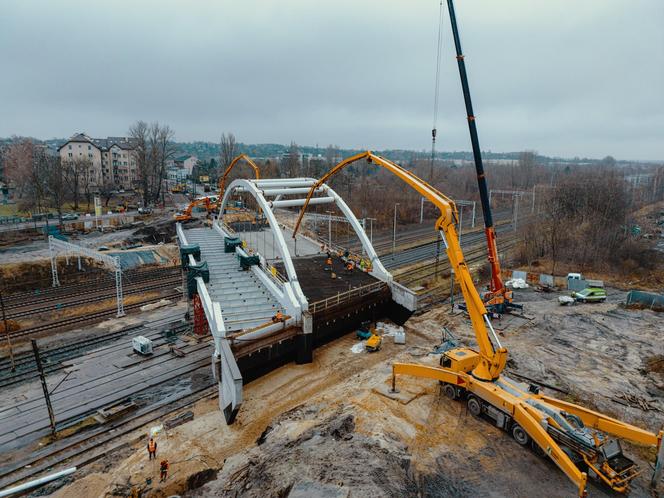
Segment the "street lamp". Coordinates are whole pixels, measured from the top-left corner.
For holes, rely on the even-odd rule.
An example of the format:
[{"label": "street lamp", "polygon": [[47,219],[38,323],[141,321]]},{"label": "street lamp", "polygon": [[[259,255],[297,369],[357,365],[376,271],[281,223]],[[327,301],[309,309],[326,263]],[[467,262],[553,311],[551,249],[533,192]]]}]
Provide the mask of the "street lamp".
[{"label": "street lamp", "polygon": [[394,256],[396,244],[396,233],[397,213],[397,207],[400,203],[395,203],[394,210],[394,214],[393,235],[393,244],[392,253]]},{"label": "street lamp", "polygon": [[328,221],[328,250],[331,251],[332,249],[332,234],[331,230],[332,218],[332,211],[325,211],[329,214]]}]

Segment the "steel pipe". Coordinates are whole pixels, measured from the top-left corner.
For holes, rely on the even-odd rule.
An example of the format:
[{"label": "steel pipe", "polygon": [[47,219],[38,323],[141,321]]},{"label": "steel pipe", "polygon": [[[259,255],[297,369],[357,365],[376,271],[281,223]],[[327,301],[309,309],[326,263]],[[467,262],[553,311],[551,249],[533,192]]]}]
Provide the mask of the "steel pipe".
[{"label": "steel pipe", "polygon": [[[269,205],[274,208],[287,207],[296,207],[303,206],[306,201],[306,198],[300,199],[273,201],[269,202]],[[334,203],[335,199],[331,197],[324,197],[320,198],[314,198],[310,199],[309,203],[310,205]]]},{"label": "steel pipe", "polygon": [[314,181],[315,183],[316,179],[308,177],[296,177],[294,178],[263,178],[252,180],[248,180],[254,183],[281,183],[295,181]]},{"label": "steel pipe", "polygon": [[[311,188],[304,187],[300,188],[273,188],[262,190],[262,194],[267,197],[267,196],[288,195],[295,195],[308,194]],[[323,188],[315,189],[315,193],[322,193],[326,190]]]},{"label": "steel pipe", "polygon": [[6,497],[32,488],[38,486],[42,485],[57,479],[74,473],[77,469],[76,467],[72,467],[62,471],[52,474],[46,476],[35,480],[30,481],[20,485],[0,491],[0,498]]},{"label": "steel pipe", "polygon": [[251,181],[260,189],[278,188],[291,187],[310,187],[316,183],[316,180],[298,179],[285,179],[287,180],[269,181],[260,180],[258,181]]}]

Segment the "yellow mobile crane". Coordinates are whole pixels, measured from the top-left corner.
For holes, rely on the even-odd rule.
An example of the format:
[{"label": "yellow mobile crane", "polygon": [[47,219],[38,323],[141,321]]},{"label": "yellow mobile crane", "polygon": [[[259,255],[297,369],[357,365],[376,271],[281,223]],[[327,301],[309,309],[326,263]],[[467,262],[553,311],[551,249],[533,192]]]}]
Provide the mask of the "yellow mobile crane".
[{"label": "yellow mobile crane", "polygon": [[576,486],[580,497],[587,496],[586,485],[588,475],[604,483],[615,491],[623,493],[628,491],[630,482],[640,473],[634,462],[623,454],[619,441],[608,436],[612,435],[644,445],[657,446],[658,452],[653,482],[658,480],[664,458],[663,431],[656,434],[580,406],[540,394],[538,388],[517,382],[502,374],[508,355],[493,328],[484,304],[474,285],[460,246],[455,225],[459,218],[454,202],[429,184],[395,163],[367,151],[343,160],[313,185],[301,210],[293,234],[295,236],[312,195],[325,181],[348,165],[363,159],[393,173],[436,206],[441,211],[434,228],[440,232],[449,259],[461,287],[478,345],[478,350],[462,347],[449,350],[442,355],[439,367],[405,363],[393,363],[392,390],[396,388],[396,376],[401,374],[438,380],[448,398],[466,400],[469,412],[476,416],[483,415],[493,420],[497,426],[510,433],[519,444],[540,447],[569,478]]}]

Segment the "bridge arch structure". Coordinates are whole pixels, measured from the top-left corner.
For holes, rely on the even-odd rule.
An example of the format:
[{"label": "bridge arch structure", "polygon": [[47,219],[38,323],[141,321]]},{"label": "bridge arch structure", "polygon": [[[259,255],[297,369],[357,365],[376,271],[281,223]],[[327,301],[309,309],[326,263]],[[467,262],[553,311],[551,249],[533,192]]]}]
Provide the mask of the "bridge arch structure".
[{"label": "bridge arch structure", "polygon": [[[238,341],[244,344],[258,343],[284,334],[289,330],[297,330],[297,337],[311,350],[312,335],[315,312],[302,289],[293,260],[297,252],[297,241],[320,250],[321,242],[301,234],[294,238],[292,229],[279,222],[278,209],[304,206],[312,186],[319,180],[304,177],[277,179],[236,179],[225,188],[219,207],[219,215],[213,222],[211,228],[186,229],[181,225],[176,226],[180,245],[200,244],[199,262],[193,254],[183,256],[191,269],[205,260],[209,265],[210,280],[206,281],[203,275],[194,277],[204,313],[214,340],[213,371],[219,384],[220,404],[228,423],[232,422],[242,402],[242,377],[236,358]],[[409,291],[395,282],[381,262],[366,233],[363,226],[340,195],[324,182],[317,187],[308,200],[308,204],[336,206],[352,228],[362,246],[364,259],[371,261],[370,275],[374,277],[375,289],[381,288],[394,301],[413,311],[415,299]],[[246,193],[252,197],[268,223],[272,241],[272,258],[282,262],[285,275],[277,274],[264,258],[259,243],[246,234],[237,233],[222,220],[234,193]],[[272,304],[272,309],[283,311],[284,322],[276,322],[263,315],[264,324],[251,321],[250,299],[236,298],[228,280],[250,278]],[[223,277],[217,276],[216,282],[213,274],[224,271],[240,258],[258,255],[261,262],[239,273],[236,265]],[[244,235],[243,246],[235,248],[235,254],[224,254],[224,241],[235,238]],[[238,288],[246,290],[249,284],[242,284]]]}]

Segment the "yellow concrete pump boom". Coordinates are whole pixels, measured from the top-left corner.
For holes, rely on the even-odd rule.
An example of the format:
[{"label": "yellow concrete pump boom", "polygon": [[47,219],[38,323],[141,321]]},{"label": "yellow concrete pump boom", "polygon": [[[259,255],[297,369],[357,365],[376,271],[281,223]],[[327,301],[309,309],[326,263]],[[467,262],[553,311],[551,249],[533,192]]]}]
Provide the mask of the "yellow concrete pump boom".
[{"label": "yellow concrete pump boom", "polygon": [[221,200],[224,194],[226,178],[237,163],[243,160],[254,170],[255,175],[255,179],[260,179],[260,170],[258,166],[245,154],[240,154],[232,160],[228,167],[224,172],[218,184],[219,190],[218,194]]},{"label": "yellow concrete pump boom", "polygon": [[[617,492],[626,493],[629,489],[629,483],[640,473],[633,461],[623,455],[619,441],[608,437],[608,433],[640,444],[658,447],[653,484],[659,480],[664,459],[663,432],[656,434],[580,406],[541,395],[538,388],[517,382],[501,374],[507,361],[507,351],[501,344],[492,327],[484,305],[474,285],[460,246],[456,230],[457,212],[454,202],[435,188],[395,163],[367,151],[345,159],[334,167],[313,185],[299,214],[293,233],[295,237],[313,193],[326,181],[347,166],[363,159],[390,171],[435,205],[441,211],[434,227],[441,233],[451,265],[460,284],[480,351],[461,347],[446,352],[441,356],[440,367],[405,363],[393,363],[393,391],[396,386],[396,375],[402,374],[438,380],[449,399],[466,399],[469,411],[476,416],[484,416],[494,421],[497,426],[511,433],[520,445],[536,445],[543,450],[577,487],[579,497],[587,496],[586,486],[588,474]],[[584,473],[579,466],[589,471]]]},{"label": "yellow concrete pump boom", "polygon": [[[315,190],[330,178],[347,166],[362,159],[386,169],[394,174],[435,205],[440,210],[440,216],[436,222],[436,229],[440,231],[452,266],[455,270],[455,275],[459,282],[475,332],[480,351],[481,360],[472,372],[475,377],[482,380],[494,380],[499,376],[505,365],[508,351],[502,347],[492,327],[482,300],[475,288],[460,246],[455,225],[458,220],[458,213],[454,202],[446,196],[411,172],[393,162],[367,151],[355,155],[340,162],[313,185],[300,212],[293,234],[295,237],[308,204]],[[496,347],[490,341],[489,330],[494,340]]]}]

